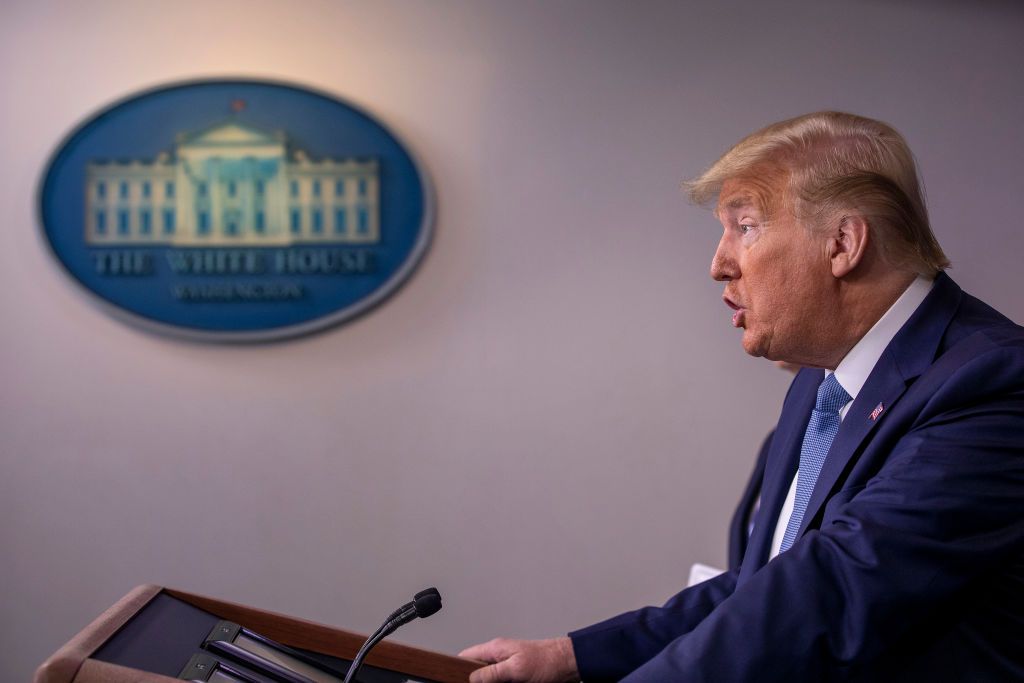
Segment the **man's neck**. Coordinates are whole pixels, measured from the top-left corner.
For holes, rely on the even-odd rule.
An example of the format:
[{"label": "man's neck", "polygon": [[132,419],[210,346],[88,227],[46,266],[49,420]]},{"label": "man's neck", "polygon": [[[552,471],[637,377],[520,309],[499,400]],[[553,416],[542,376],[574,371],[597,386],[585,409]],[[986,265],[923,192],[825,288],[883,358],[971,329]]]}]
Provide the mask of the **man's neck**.
[{"label": "man's neck", "polygon": [[913,281],[882,316],[854,346],[841,361],[835,371],[836,378],[852,398],[856,398],[884,351],[931,291],[934,281],[920,276]]},{"label": "man's neck", "polygon": [[837,300],[836,317],[832,327],[836,335],[827,357],[821,367],[834,371],[855,345],[871,330],[907,289],[916,278],[916,273],[895,271],[885,274],[880,278],[860,278],[846,282],[840,281]]}]

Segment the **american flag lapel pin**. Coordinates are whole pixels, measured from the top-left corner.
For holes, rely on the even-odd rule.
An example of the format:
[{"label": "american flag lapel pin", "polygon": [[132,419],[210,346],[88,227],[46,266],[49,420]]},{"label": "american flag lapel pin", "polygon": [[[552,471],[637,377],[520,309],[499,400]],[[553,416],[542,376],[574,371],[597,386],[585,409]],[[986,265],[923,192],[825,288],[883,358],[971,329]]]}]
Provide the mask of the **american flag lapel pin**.
[{"label": "american flag lapel pin", "polygon": [[875,422],[884,410],[884,405],[880,402],[872,411],[870,414],[870,419]]}]

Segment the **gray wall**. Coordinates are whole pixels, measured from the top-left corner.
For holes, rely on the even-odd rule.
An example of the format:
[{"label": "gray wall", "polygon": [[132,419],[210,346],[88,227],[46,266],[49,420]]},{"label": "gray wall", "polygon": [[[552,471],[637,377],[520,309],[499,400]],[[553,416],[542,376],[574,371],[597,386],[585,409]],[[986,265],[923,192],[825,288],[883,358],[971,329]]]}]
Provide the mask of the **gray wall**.
[{"label": "gray wall", "polygon": [[[418,588],[436,583],[445,595],[445,611],[402,632],[399,640],[449,651],[494,635],[547,636],[670,595],[683,583],[691,561],[724,562],[726,521],[760,439],[774,422],[788,378],[765,361],[745,357],[707,268],[719,231],[710,214],[687,205],[677,187],[745,133],[773,120],[828,107],[880,117],[904,131],[920,159],[935,227],[962,285],[1021,322],[1024,77],[1024,10],[1012,2],[841,0],[796,2],[11,2],[0,7],[0,141],[2,148],[0,251],[0,453],[0,678],[25,681],[40,661],[132,586],[151,581],[365,631]],[[138,88],[213,74],[292,79],[348,98],[382,117],[424,159],[438,189],[437,239],[420,270],[396,298],[350,325],[296,341],[253,347],[205,346],[157,338],[117,323],[89,304],[49,260],[37,236],[33,202],[41,167],[59,139],[87,114]]]}]

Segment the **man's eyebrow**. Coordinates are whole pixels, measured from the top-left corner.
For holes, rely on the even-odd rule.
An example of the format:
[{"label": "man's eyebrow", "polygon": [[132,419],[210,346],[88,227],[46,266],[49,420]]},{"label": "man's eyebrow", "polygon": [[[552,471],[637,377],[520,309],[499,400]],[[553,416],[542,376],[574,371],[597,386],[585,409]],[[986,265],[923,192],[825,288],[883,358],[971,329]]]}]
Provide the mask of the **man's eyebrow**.
[{"label": "man's eyebrow", "polygon": [[727,200],[724,205],[724,208],[732,209],[736,209],[750,207],[756,205],[753,198],[749,195],[745,194],[744,195],[740,195]]}]

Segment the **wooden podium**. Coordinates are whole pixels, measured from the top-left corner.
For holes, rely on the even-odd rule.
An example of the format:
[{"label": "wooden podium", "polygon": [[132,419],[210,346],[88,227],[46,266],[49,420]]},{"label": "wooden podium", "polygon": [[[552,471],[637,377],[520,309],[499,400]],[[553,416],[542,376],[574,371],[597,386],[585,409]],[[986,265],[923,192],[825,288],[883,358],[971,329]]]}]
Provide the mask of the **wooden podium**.
[{"label": "wooden podium", "polygon": [[[347,660],[352,660],[365,639],[362,635],[290,617],[172,589],[151,585],[144,585],[136,588],[107,610],[42,664],[35,674],[34,683],[173,683],[181,680],[167,675],[124,666],[93,658],[96,652],[158,596],[168,596],[221,619],[231,621],[287,646]],[[369,665],[418,679],[446,683],[466,683],[470,672],[483,664],[386,641],[373,649],[365,661]]]}]

